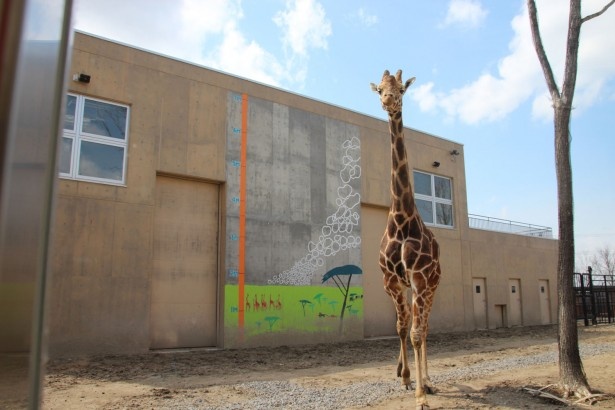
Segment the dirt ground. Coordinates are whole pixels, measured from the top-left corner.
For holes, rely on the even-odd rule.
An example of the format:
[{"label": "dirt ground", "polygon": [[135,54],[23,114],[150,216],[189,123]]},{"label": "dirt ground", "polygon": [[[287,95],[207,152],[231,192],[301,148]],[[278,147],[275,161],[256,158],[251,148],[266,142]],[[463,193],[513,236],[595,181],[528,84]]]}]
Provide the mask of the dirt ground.
[{"label": "dirt ground", "polygon": [[[55,360],[48,365],[45,381],[43,409],[115,409],[222,408],[233,405],[237,408],[251,408],[250,398],[238,385],[245,382],[264,381],[290,381],[297,384],[319,385],[334,388],[358,381],[395,381],[395,387],[382,393],[382,399],[365,405],[378,409],[414,408],[413,392],[402,389],[395,378],[395,360],[399,348],[397,339],[381,339],[345,343],[290,347],[225,350],[199,350],[164,352],[127,356],[108,356],[79,360]],[[506,366],[478,378],[464,377],[436,383],[437,393],[428,397],[431,409],[447,409],[553,409],[566,407],[546,399],[532,396],[523,387],[539,388],[557,382],[558,368],[555,362],[532,366]],[[497,329],[490,331],[430,335],[428,340],[430,375],[436,380],[440,374],[479,363],[497,362],[509,357],[536,355],[556,350],[556,326]],[[615,410],[615,349],[606,352],[585,357],[582,361],[592,389],[606,395],[592,407]],[[602,325],[597,327],[579,327],[580,345],[615,345],[615,325]]]}]

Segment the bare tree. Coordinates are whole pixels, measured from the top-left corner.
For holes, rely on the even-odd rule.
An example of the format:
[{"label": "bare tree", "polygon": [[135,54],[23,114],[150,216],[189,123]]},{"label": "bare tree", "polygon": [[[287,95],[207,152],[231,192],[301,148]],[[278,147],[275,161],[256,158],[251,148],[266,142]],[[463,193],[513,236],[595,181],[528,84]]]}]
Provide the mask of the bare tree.
[{"label": "bare tree", "polygon": [[575,304],[572,276],[574,268],[574,244],[572,170],[570,158],[570,120],[576,81],[579,43],[582,24],[602,14],[615,3],[615,0],[610,0],[600,11],[581,18],[581,0],[570,0],[570,7],[563,84],[560,91],[555,81],[552,69],[543,46],[539,28],[536,5],[534,0],[527,0],[531,30],[535,47],[553,104],[554,114],[554,133],[557,187],[558,187],[558,223],[559,229],[557,281],[558,291],[559,321],[558,347],[559,353],[559,385],[565,397],[573,394],[580,397],[587,397],[591,395],[590,389],[580,358],[578,343],[578,334],[575,313]]},{"label": "bare tree", "polygon": [[597,250],[596,254],[592,257],[591,262],[593,269],[594,267],[595,272],[604,275],[615,275],[615,251],[607,246],[605,246]]}]

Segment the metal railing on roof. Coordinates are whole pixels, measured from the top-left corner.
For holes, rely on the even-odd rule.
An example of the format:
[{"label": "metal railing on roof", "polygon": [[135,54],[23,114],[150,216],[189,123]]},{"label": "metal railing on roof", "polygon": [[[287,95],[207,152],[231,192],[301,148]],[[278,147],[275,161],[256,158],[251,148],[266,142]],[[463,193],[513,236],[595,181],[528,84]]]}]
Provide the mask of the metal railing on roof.
[{"label": "metal railing on roof", "polygon": [[498,218],[489,217],[473,214],[469,214],[468,216],[470,228],[493,231],[510,233],[514,234],[552,239],[553,235],[552,228],[544,226],[540,226],[526,223],[512,221]]}]

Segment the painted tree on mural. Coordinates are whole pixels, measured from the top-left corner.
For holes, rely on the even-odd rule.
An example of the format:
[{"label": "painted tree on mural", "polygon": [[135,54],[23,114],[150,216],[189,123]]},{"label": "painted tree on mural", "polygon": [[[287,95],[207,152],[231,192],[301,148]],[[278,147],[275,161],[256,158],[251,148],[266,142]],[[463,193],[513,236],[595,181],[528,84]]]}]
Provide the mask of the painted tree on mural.
[{"label": "painted tree on mural", "polygon": [[299,303],[301,303],[303,311],[303,315],[306,316],[306,312],[305,309],[306,305],[308,305],[312,306],[312,302],[308,300],[304,299],[300,300],[299,299]]},{"label": "painted tree on mural", "polygon": [[[362,269],[355,265],[345,265],[343,266],[337,267],[330,270],[323,276],[322,281],[323,284],[329,280],[333,280],[336,285],[342,294],[344,298],[342,307],[340,315],[340,319],[343,320],[344,314],[346,307],[347,301],[349,296],[350,282],[353,275],[358,275],[362,274]],[[344,276],[349,276],[345,284],[341,277]]]},{"label": "painted tree on mural", "polygon": [[273,328],[274,325],[280,318],[276,316],[269,316],[264,318],[264,320],[268,322],[270,331],[274,329]]},{"label": "painted tree on mural", "polygon": [[559,351],[559,385],[565,398],[571,395],[587,398],[591,396],[590,387],[583,369],[579,351],[577,326],[575,311],[575,296],[573,286],[574,258],[575,254],[574,243],[572,173],[570,150],[570,119],[576,82],[581,24],[601,15],[614,4],[615,0],[610,0],[600,11],[581,18],[581,0],[570,0],[569,20],[563,81],[561,92],[558,87],[550,64],[545,52],[540,34],[535,0],[527,0],[531,30],[535,47],[552,100],[554,112],[554,129],[556,172],[558,192],[558,220],[559,230],[557,283],[558,287],[559,325],[558,347]]}]

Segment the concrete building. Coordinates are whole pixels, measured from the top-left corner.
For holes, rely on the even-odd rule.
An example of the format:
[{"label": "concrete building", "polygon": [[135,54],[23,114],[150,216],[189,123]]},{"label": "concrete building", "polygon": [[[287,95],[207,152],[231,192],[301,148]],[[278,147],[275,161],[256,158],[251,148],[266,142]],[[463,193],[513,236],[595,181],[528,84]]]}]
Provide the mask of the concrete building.
[{"label": "concrete building", "polygon": [[[214,346],[223,348],[346,340],[395,334],[394,306],[382,289],[382,274],[377,263],[379,244],[388,211],[390,175],[390,140],[387,122],[305,97],[81,33],[75,33],[59,168],[48,314],[50,356],[142,352],[152,349]],[[441,246],[443,274],[430,319],[431,332],[458,331],[505,326],[546,324],[556,321],[555,287],[557,242],[553,239],[470,228],[468,215],[463,145],[408,128],[404,129],[417,199]]]}]

